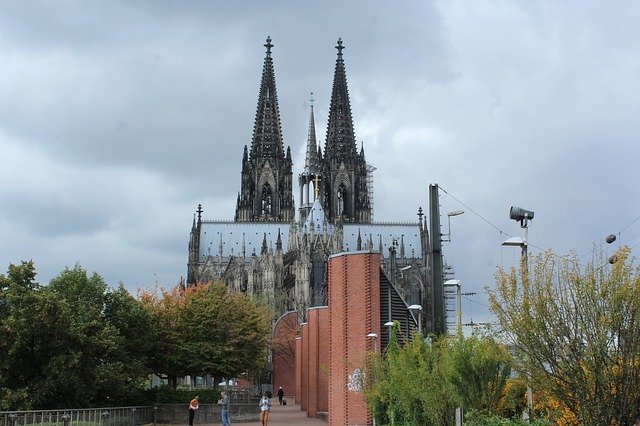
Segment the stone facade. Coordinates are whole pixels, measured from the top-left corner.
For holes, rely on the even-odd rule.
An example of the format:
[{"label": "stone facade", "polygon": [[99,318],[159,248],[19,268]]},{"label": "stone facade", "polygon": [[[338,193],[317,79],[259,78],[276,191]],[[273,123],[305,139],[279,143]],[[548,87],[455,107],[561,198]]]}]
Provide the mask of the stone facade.
[{"label": "stone facade", "polygon": [[[430,312],[430,292],[427,280],[427,236],[426,220],[420,208],[416,222],[394,223],[377,223],[372,221],[372,189],[367,175],[371,169],[366,162],[363,147],[357,148],[348,90],[342,40],[338,40],[337,51],[324,152],[316,139],[314,111],[311,106],[304,171],[299,175],[300,206],[296,219],[293,199],[291,150],[283,144],[271,40],[267,41],[251,147],[244,146],[239,190],[234,221],[216,221],[204,219],[202,206],[198,206],[190,233],[187,279],[187,285],[216,280],[225,282],[232,290],[261,295],[271,301],[278,315],[293,310],[298,311],[299,321],[306,321],[307,308],[327,305],[327,262],[330,256],[337,253],[365,250],[380,252],[380,266],[392,276],[406,301],[423,305],[425,312]],[[424,315],[425,324],[430,318]]]}]

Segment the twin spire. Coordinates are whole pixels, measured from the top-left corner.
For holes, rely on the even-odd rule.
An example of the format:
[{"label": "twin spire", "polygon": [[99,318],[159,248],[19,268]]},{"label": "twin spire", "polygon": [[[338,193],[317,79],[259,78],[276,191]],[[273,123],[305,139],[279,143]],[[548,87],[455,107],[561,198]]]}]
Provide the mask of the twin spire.
[{"label": "twin spire", "polygon": [[345,65],[342,52],[345,48],[342,43],[342,39],[338,39],[337,45],[335,47],[338,51],[335,67],[333,83],[325,148],[325,157],[329,160],[340,158],[352,158],[356,156],[356,145],[346,76]]},{"label": "twin spire", "polygon": [[258,157],[269,158],[276,158],[281,157],[284,151],[277,94],[274,68],[271,53],[271,49],[273,45],[270,37],[267,37],[265,45],[266,49],[266,54],[264,62],[255,122],[251,148],[251,155]]},{"label": "twin spire", "polygon": [[[371,217],[366,184],[366,165],[363,153],[357,154],[343,55],[344,45],[339,38],[336,46],[337,54],[324,152],[324,156],[317,144],[312,93],[304,171],[300,178],[300,201],[302,220],[310,210],[314,201],[319,198],[329,218],[352,222],[369,222]],[[287,222],[293,220],[295,214],[292,190],[292,161],[290,148],[284,149],[273,62],[271,37],[267,37],[265,45],[266,49],[252,139],[250,149],[244,148],[241,190],[238,197],[235,221],[276,221]]]}]

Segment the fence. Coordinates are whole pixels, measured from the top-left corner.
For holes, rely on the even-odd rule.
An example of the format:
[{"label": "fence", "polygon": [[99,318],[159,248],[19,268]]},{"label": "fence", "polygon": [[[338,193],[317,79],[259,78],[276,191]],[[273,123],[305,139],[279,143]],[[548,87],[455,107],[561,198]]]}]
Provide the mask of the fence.
[{"label": "fence", "polygon": [[[155,424],[186,424],[188,419],[187,404],[163,404],[155,407],[149,406],[81,409],[24,411],[0,412],[0,426],[130,426]],[[247,403],[232,403],[230,410],[231,420],[240,422],[255,421],[259,420],[259,411],[257,402],[249,402]],[[201,404],[195,418],[195,423],[220,423],[221,415],[221,407],[217,404]]]},{"label": "fence", "polygon": [[117,426],[125,426],[154,423],[155,411],[154,407],[127,407],[105,408],[77,409],[55,410],[19,411],[11,412],[0,412],[0,425],[7,426],[35,425],[42,426],[54,426],[58,425],[71,426],[85,426],[94,425]]}]

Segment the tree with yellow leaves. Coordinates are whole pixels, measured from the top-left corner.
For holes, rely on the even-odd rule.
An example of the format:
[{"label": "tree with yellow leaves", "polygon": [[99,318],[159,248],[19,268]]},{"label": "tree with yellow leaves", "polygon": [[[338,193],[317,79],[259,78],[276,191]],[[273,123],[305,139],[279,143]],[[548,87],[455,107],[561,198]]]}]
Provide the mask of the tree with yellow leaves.
[{"label": "tree with yellow leaves", "polygon": [[245,372],[255,372],[263,369],[267,358],[267,351],[270,334],[270,316],[266,307],[243,293],[229,291],[223,284],[215,283],[207,284],[203,283],[186,288],[178,286],[169,291],[164,291],[159,295],[148,292],[142,295],[143,306],[152,313],[158,332],[158,348],[154,365],[154,372],[167,378],[174,387],[176,377],[187,375],[202,376],[209,374],[215,377],[234,378]]},{"label": "tree with yellow leaves", "polygon": [[519,367],[524,376],[529,375],[534,392],[534,398],[543,396],[563,409],[563,418],[574,416],[578,424],[599,425],[618,425],[629,424],[640,402],[640,295],[640,271],[629,256],[630,249],[622,248],[615,255],[615,264],[609,265],[602,251],[594,250],[593,260],[586,266],[582,266],[575,255],[560,257],[549,251],[536,256],[531,268],[498,270],[496,290],[489,290],[492,310],[497,316],[506,335],[518,353]]}]

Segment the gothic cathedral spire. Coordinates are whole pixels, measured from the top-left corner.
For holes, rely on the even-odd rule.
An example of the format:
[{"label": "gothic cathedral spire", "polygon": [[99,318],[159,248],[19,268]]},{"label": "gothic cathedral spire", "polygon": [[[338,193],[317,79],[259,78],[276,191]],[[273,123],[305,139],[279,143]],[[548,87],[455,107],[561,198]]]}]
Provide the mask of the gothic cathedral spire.
[{"label": "gothic cathedral spire", "polygon": [[338,51],[335,67],[332,92],[330,105],[322,174],[324,181],[323,207],[329,219],[347,222],[370,223],[372,218],[371,205],[367,185],[367,169],[364,152],[357,153],[356,143],[352,118],[343,53],[344,47],[340,38],[335,46]]},{"label": "gothic cathedral spire", "polygon": [[310,108],[309,125],[306,149],[305,164],[304,171],[299,175],[300,197],[300,223],[304,223],[315,200],[320,195],[319,187],[321,186],[320,177],[320,163],[321,159],[316,139],[315,122],[313,104],[314,100],[312,91],[310,101]]},{"label": "gothic cathedral spire", "polygon": [[251,147],[248,153],[246,145],[242,163],[241,191],[237,204],[235,220],[240,222],[265,221],[277,221],[288,222],[294,220],[294,207],[292,191],[292,163],[290,149],[284,150],[273,63],[271,52],[273,45],[269,36],[265,42],[266,53],[263,68]]}]

